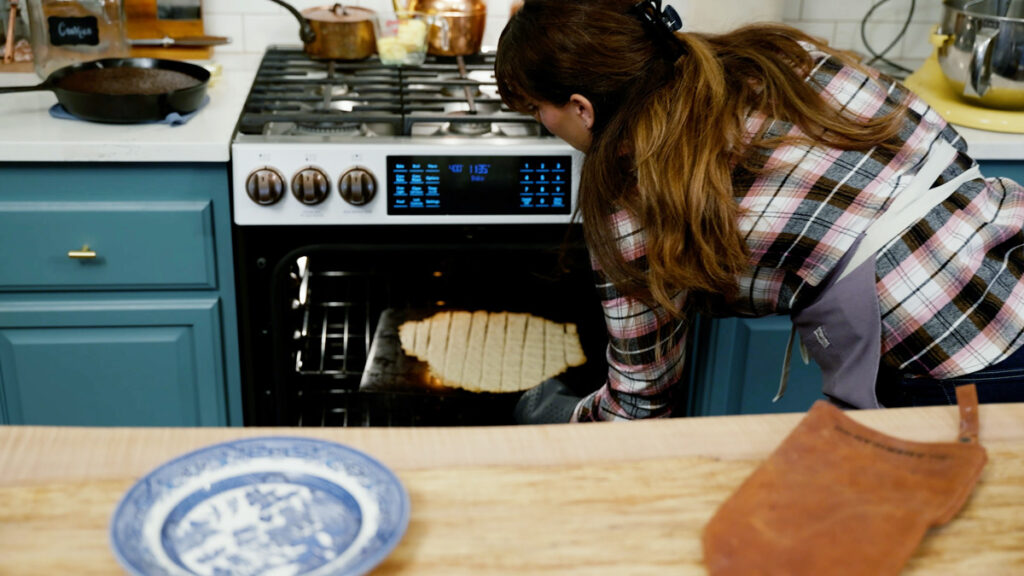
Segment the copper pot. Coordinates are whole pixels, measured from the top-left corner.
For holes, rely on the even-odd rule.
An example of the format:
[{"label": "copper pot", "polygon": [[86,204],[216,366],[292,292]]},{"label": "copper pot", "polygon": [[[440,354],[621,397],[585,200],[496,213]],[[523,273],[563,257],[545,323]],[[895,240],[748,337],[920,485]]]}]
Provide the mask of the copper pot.
[{"label": "copper pot", "polygon": [[271,0],[288,10],[296,17],[300,25],[300,38],[304,44],[304,50],[310,57],[320,59],[359,60],[367,58],[375,53],[375,38],[373,24],[374,11],[366,8],[344,5],[337,3],[332,6],[323,6],[308,8],[300,12],[281,0]]},{"label": "copper pot", "polygon": [[446,26],[439,22],[432,27],[428,36],[428,53],[441,56],[455,56],[476,54],[480,51],[486,22],[486,4],[484,0],[409,0],[408,9],[438,15],[440,20],[444,20]]}]

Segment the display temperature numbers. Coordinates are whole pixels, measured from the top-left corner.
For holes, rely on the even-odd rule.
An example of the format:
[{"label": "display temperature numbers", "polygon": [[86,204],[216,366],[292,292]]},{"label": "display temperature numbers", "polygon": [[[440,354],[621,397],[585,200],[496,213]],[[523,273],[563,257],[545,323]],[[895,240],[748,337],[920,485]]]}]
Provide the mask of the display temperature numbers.
[{"label": "display temperature numbers", "polygon": [[448,170],[454,175],[458,176],[465,175],[469,182],[485,182],[491,170],[491,163],[483,163],[467,164],[458,162],[454,162],[448,165]]}]

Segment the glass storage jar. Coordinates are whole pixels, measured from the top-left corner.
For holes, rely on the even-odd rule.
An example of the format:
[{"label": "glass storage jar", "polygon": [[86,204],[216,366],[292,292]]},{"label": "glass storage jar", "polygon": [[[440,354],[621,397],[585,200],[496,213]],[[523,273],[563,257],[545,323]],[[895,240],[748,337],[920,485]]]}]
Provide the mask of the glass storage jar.
[{"label": "glass storage jar", "polygon": [[124,11],[122,0],[28,0],[28,9],[35,66],[35,71],[41,78],[45,78],[56,69],[80,62],[104,58],[127,57],[130,48],[125,36]]}]

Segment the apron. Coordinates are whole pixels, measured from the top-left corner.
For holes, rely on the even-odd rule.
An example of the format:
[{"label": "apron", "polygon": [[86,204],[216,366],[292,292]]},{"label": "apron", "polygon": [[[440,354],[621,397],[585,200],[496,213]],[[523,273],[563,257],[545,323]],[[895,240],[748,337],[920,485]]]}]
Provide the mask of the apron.
[{"label": "apron", "polygon": [[787,345],[780,385],[773,402],[781,398],[786,388],[795,333],[799,333],[801,352],[805,363],[809,363],[808,355],[817,362],[823,372],[823,394],[858,408],[880,408],[875,391],[881,355],[881,324],[876,279],[875,254],[948,197],[963,184],[982,176],[976,164],[952,180],[935,187],[931,186],[955,159],[958,151],[946,141],[939,141],[933,148],[921,169],[878,219],[871,223],[840,261],[813,303],[791,313],[793,325]]}]

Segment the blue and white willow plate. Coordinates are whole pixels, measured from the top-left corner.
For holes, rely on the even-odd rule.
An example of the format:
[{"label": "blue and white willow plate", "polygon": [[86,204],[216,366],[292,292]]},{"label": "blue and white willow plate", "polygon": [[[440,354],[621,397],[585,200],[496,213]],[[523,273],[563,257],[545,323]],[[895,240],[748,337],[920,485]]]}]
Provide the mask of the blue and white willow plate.
[{"label": "blue and white willow plate", "polygon": [[336,443],[297,437],[258,437],[214,445],[186,454],[162,465],[134,484],[117,506],[111,524],[111,543],[118,560],[130,573],[141,575],[255,575],[352,576],[366,573],[383,560],[401,540],[409,521],[410,507],[407,492],[392,472],[378,461],[361,452]]}]

